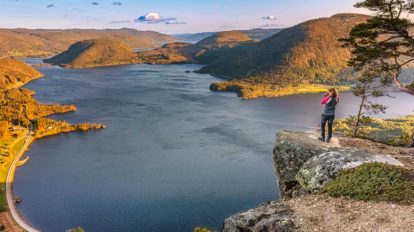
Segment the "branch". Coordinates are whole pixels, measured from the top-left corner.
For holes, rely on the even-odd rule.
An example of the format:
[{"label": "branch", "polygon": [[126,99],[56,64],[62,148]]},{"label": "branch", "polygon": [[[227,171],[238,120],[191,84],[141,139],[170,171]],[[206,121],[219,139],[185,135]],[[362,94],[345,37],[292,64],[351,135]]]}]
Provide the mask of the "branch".
[{"label": "branch", "polygon": [[408,88],[399,80],[397,75],[393,75],[393,79],[397,86],[400,90],[402,92],[404,92],[414,96],[414,89],[410,89]]}]

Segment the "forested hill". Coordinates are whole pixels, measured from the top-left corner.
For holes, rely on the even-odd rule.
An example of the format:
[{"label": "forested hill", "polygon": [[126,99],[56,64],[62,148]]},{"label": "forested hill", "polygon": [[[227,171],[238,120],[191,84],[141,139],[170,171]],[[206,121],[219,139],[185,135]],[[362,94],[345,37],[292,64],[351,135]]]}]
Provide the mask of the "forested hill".
[{"label": "forested hill", "polygon": [[[256,29],[242,30],[237,30],[240,32],[246,35],[252,39],[255,40],[259,41],[268,38],[281,31],[283,29],[279,28],[266,29],[260,28],[254,28]],[[193,44],[197,43],[206,38],[214,35],[220,32],[200,32],[202,33],[198,33],[178,34],[172,35],[178,42],[193,43]],[[224,31],[222,32],[226,32],[228,31]]]},{"label": "forested hill", "polygon": [[364,22],[370,16],[357,14],[339,14],[328,18],[322,18],[308,21],[282,31],[273,36],[258,43],[253,43],[240,46],[228,50],[218,58],[202,69],[201,72],[216,75],[230,79],[243,79],[253,83],[268,84],[286,84],[299,83],[303,84],[312,83],[336,83],[342,78],[346,79],[348,75],[342,74],[346,68],[350,54],[349,50],[341,47],[337,40],[348,36],[350,31],[356,24]]},{"label": "forested hill", "polygon": [[35,56],[42,57],[54,55],[64,51],[72,44],[79,41],[93,39],[97,39],[101,38],[117,40],[126,43],[132,48],[145,49],[149,49],[158,47],[164,44],[173,42],[176,40],[171,36],[151,31],[140,31],[133,29],[124,28],[122,29],[107,29],[103,30],[91,29],[69,29],[65,30],[43,29],[0,29],[0,57],[16,56],[19,57]]},{"label": "forested hill", "polygon": [[70,46],[69,49],[49,59],[45,59],[44,62],[53,64],[68,68],[82,68],[104,66],[138,63],[138,57],[131,47],[130,47],[125,43],[118,41],[107,39],[94,39],[88,40],[80,41]]},{"label": "forested hill", "polygon": [[17,88],[34,79],[41,78],[42,74],[30,66],[21,61],[9,58],[0,58],[0,90],[6,89]]},{"label": "forested hill", "polygon": [[183,63],[201,63],[206,64],[220,56],[222,52],[227,49],[255,42],[247,35],[238,31],[227,31],[225,32],[220,32],[212,35],[194,44],[178,42],[164,45],[163,47],[149,51],[139,52],[138,55],[143,62],[143,63],[160,64]]}]

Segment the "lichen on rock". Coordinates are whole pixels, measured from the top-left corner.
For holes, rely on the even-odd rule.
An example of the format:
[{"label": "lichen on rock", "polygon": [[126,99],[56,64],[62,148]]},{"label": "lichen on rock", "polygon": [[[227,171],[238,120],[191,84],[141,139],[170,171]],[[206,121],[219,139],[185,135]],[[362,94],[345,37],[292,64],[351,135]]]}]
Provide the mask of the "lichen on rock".
[{"label": "lichen on rock", "polygon": [[372,154],[366,151],[362,151],[354,148],[336,148],[331,151],[320,154],[309,159],[302,167],[296,175],[296,179],[303,188],[310,191],[316,191],[320,189],[335,178],[343,170],[353,168],[361,165],[365,163],[371,163],[376,162],[399,166],[403,165],[401,162],[391,157],[382,155]]}]

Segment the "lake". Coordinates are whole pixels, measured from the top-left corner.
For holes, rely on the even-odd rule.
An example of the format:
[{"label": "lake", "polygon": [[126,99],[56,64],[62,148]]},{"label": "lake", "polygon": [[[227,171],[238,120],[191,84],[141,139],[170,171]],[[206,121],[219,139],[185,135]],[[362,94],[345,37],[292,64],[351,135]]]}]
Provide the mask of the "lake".
[{"label": "lake", "polygon": [[[37,92],[35,98],[44,103],[56,103],[75,104],[78,108],[77,112],[52,117],[74,123],[93,122],[106,124],[107,129],[82,133],[73,133],[44,138],[34,142],[27,153],[31,158],[30,162],[17,170],[14,188],[16,196],[22,197],[23,201],[18,207],[27,222],[42,231],[62,231],[80,225],[87,231],[192,231],[194,227],[201,226],[219,230],[225,218],[235,213],[247,210],[269,200],[277,200],[279,195],[272,163],[272,151],[276,132],[284,129],[297,130],[313,130],[318,128],[322,108],[319,102],[321,95],[315,94],[268,99],[244,100],[237,98],[235,94],[210,92],[209,83],[219,80],[211,76],[184,72],[199,69],[198,65],[172,65],[162,66],[140,65],[123,66],[76,70],[67,70],[56,67],[38,67],[46,76],[24,86]],[[403,106],[412,105],[412,99],[409,95],[394,93],[395,99],[380,99],[389,105],[387,116],[408,115],[413,110]],[[356,112],[357,99],[349,93],[344,93],[338,109],[338,117],[345,117]]]}]

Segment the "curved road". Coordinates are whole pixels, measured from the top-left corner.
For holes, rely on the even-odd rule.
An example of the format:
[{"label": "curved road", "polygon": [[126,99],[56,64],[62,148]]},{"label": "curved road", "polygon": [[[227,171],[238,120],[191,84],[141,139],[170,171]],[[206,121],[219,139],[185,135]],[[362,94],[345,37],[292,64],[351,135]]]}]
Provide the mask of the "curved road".
[{"label": "curved road", "polygon": [[13,184],[15,171],[18,163],[20,159],[23,155],[27,148],[33,140],[34,139],[31,134],[33,132],[28,132],[25,136],[25,140],[24,144],[20,150],[16,155],[8,171],[6,181],[6,193],[7,205],[8,203],[10,213],[15,222],[22,228],[26,231],[31,232],[37,232],[39,231],[35,229],[27,224],[22,218],[17,209],[15,202],[13,191]]}]

